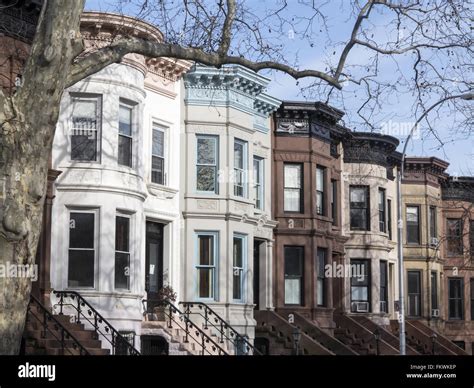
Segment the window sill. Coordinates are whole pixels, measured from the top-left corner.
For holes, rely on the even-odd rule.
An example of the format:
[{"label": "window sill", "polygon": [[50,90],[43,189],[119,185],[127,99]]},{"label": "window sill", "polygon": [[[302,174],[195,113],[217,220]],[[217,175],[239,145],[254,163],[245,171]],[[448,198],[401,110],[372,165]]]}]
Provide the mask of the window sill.
[{"label": "window sill", "polygon": [[150,194],[154,196],[162,198],[171,199],[175,197],[178,192],[178,190],[167,186],[154,183],[147,183],[147,188]]}]

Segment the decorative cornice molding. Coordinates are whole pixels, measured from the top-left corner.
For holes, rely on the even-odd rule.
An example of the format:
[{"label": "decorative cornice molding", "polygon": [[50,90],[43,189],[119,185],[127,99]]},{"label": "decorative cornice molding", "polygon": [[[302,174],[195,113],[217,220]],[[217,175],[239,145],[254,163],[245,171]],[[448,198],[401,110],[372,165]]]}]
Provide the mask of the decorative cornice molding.
[{"label": "decorative cornice molding", "polygon": [[468,176],[461,177],[451,176],[446,180],[442,183],[441,188],[442,186],[441,195],[443,200],[464,201],[469,202],[474,204],[474,177],[466,177]]}]

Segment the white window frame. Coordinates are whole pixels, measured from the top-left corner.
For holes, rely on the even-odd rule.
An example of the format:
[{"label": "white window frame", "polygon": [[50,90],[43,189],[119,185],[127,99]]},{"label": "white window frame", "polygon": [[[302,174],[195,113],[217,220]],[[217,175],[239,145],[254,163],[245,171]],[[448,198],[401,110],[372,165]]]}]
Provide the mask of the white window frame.
[{"label": "white window frame", "polygon": [[[218,135],[200,134],[200,133],[196,135],[196,142],[195,146],[196,154],[196,169],[195,173],[196,181],[196,192],[200,194],[219,194],[219,181],[218,177],[219,169],[219,145],[220,139]],[[198,162],[198,144],[200,139],[212,139],[215,143],[215,151],[214,155],[215,159],[215,164],[204,164]],[[214,184],[214,189],[215,190],[211,191],[197,190],[198,182],[198,172],[197,170],[199,166],[209,167],[213,167],[215,169]]]},{"label": "white window frame", "polygon": [[[66,279],[65,284],[68,289],[97,289],[98,267],[98,262],[100,243],[100,212],[98,208],[80,208],[68,207],[67,210],[67,242],[66,246],[67,256],[67,267],[65,273],[65,277]],[[69,255],[69,251],[72,249],[69,247],[70,239],[70,231],[71,213],[79,213],[94,214],[94,278],[92,287],[72,286],[69,285],[69,264],[70,260]],[[75,248],[71,248],[74,250],[88,250],[90,249]]]},{"label": "white window frame", "polygon": [[[218,301],[218,284],[219,280],[218,273],[219,251],[219,231],[195,231],[196,239],[195,237],[196,249],[195,248],[196,255],[196,260],[195,264],[196,274],[196,299],[202,301]],[[199,248],[199,236],[213,236],[213,248],[214,252],[213,265],[200,265]],[[200,297],[199,290],[199,269],[212,269],[212,279],[213,283],[211,288],[213,295],[210,297]]]},{"label": "white window frame", "polygon": [[[150,182],[157,185],[168,186],[168,166],[169,162],[168,151],[168,141],[169,127],[163,125],[155,121],[152,122],[151,147],[150,170]],[[153,157],[163,158],[163,183],[153,182]],[[153,153],[153,133],[155,130],[163,133],[163,156],[155,155]]]},{"label": "white window frame", "polygon": [[[101,156],[102,112],[102,95],[96,94],[90,94],[70,93],[71,107],[71,111],[69,124],[70,128],[70,132],[68,135],[68,140],[69,148],[68,152],[70,163],[101,163]],[[93,100],[96,104],[96,121],[97,125],[95,129],[86,129],[86,131],[95,131],[96,140],[95,144],[96,150],[96,156],[95,160],[84,160],[72,159],[72,138],[73,134],[77,131],[84,131],[84,129],[76,128],[74,126],[74,110],[76,102],[88,102]]]},{"label": "white window frame", "polygon": [[[253,160],[253,167],[257,161],[258,166],[257,171],[258,169],[258,174],[259,180],[255,175],[255,166],[254,169],[254,178],[255,199],[254,197],[255,208],[262,211],[265,209],[265,205],[264,201],[265,197],[265,176],[264,172],[265,164],[265,159],[259,156],[254,155]],[[258,202],[260,202],[260,206],[258,206]]]},{"label": "white window frame", "polygon": [[[284,163],[283,168],[283,184],[284,188],[283,193],[283,204],[284,212],[293,213],[303,213],[303,195],[304,197],[303,188],[303,179],[304,165],[301,163]],[[298,187],[286,186],[286,167],[298,167],[299,171],[299,178]],[[286,195],[286,191],[295,191],[298,190],[299,201],[297,210],[287,208]]]},{"label": "white window frame", "polygon": [[[248,142],[234,137],[233,158],[234,166],[234,196],[241,198],[248,198],[247,170],[248,172]],[[235,145],[238,144],[242,146],[242,166],[238,168],[235,164]],[[242,195],[235,193],[240,187],[242,190]],[[238,179],[239,175],[241,178],[242,185],[238,185]]]},{"label": "white window frame", "polygon": [[[131,114],[131,124],[130,135],[122,134],[120,131],[120,113],[119,113],[117,131],[118,135],[117,142],[117,164],[122,167],[134,169],[135,164],[134,160],[135,156],[135,144],[134,139],[136,123],[136,104],[120,98],[119,103],[119,112],[122,106],[130,110]],[[120,137],[125,137],[131,140],[130,150],[131,154],[130,161],[130,165],[122,164],[119,161],[119,141]]]},{"label": "white window frame", "polygon": [[[115,215],[115,221],[114,225],[116,225],[116,217],[120,217],[128,219],[129,226],[128,245],[128,252],[124,251],[117,251],[115,244],[115,239],[114,242],[114,289],[124,292],[123,291],[127,292],[131,290],[132,283],[131,278],[132,271],[131,269],[133,257],[132,236],[132,218],[130,214],[125,213],[121,212],[117,212]],[[115,270],[116,263],[116,259],[115,255],[118,253],[124,253],[129,255],[128,266],[129,270],[128,283],[128,288],[120,288],[116,287]],[[115,226],[115,232],[114,236],[116,236],[117,230]]]},{"label": "white window frame", "polygon": [[[239,233],[234,233],[233,236],[232,247],[233,245],[234,239],[239,239],[242,243],[242,262],[241,267],[235,265],[235,253],[233,250],[232,261],[232,299],[237,302],[244,303],[246,299],[246,281],[245,277],[246,273],[248,258],[248,240],[247,235]],[[240,287],[241,293],[240,298],[234,298],[234,285],[233,278],[237,272],[238,270],[240,277]]]}]

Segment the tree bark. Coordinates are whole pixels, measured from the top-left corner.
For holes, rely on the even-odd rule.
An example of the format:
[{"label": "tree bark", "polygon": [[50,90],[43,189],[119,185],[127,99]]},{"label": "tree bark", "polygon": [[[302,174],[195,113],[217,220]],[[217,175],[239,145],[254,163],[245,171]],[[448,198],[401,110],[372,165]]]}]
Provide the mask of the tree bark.
[{"label": "tree bark", "polygon": [[[29,57],[23,73],[23,84],[15,94],[10,96],[0,93],[0,234],[0,263],[3,267],[19,265],[34,265],[37,246],[41,229],[43,206],[46,188],[48,165],[56,124],[58,119],[60,102],[71,63],[82,50],[79,28],[84,1],[47,0],[43,7]],[[0,277],[0,354],[15,354],[19,352],[31,287],[31,279],[27,277],[9,276],[7,272],[5,277]]]}]

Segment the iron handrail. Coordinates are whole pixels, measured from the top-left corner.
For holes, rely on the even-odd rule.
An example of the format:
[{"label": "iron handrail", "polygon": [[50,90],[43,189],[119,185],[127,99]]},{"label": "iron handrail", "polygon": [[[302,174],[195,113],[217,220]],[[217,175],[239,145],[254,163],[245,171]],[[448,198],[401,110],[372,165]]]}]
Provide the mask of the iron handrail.
[{"label": "iron handrail", "polygon": [[[85,348],[75,336],[59,321],[53,315],[37,298],[30,294],[30,302],[28,305],[28,312],[27,317],[33,317],[41,324],[43,329],[41,334],[43,338],[46,338],[47,330],[59,343],[60,341],[62,353],[66,350],[71,354],[74,354],[69,347],[66,346],[66,341],[71,339],[73,349],[78,349],[80,355],[90,355],[89,351]],[[31,308],[32,303],[33,304],[42,311],[42,319],[32,312]],[[56,331],[60,330],[60,339],[49,326],[48,321],[52,322]]]},{"label": "iron handrail", "polygon": [[[203,313],[199,312],[195,313],[201,315],[204,319],[204,328],[207,328],[209,324],[219,332],[220,336],[220,342],[224,343],[224,337],[232,343],[237,349],[240,345],[238,342],[245,345],[247,349],[246,354],[249,355],[262,355],[260,351],[254,347],[251,343],[217,313],[209,306],[205,303],[201,302],[188,302],[183,302],[178,303],[184,306],[185,312],[188,316],[194,313],[190,310],[196,305],[202,310],[204,309]],[[214,316],[214,324],[211,320],[210,316]],[[231,333],[226,334],[226,329]]]},{"label": "iron handrail", "polygon": [[[175,322],[185,333],[184,343],[189,342],[189,337],[190,337],[201,346],[201,355],[204,355],[205,353],[212,354],[206,347],[206,343],[210,343],[213,349],[218,351],[219,355],[228,355],[228,353],[200,328],[195,323],[190,320],[188,316],[172,303],[170,301],[161,299],[160,300],[148,299],[143,299],[142,302],[145,313],[150,311],[151,306],[148,305],[149,301],[152,305],[152,308],[159,307],[164,307],[165,311],[164,312],[168,322],[168,328],[172,328],[172,323]],[[201,337],[200,340],[192,335],[191,329],[196,329],[196,337]],[[183,322],[184,326],[177,320],[174,318],[177,313],[179,316],[179,320]]]},{"label": "iron handrail", "polygon": [[[86,300],[77,291],[58,291],[56,290],[52,292],[59,298],[59,302],[55,304],[54,307],[59,306],[60,310],[58,315],[63,315],[63,306],[69,306],[76,310],[77,313],[75,317],[77,323],[81,323],[81,316],[89,322],[93,327],[96,334],[100,335],[108,341],[112,345],[111,353],[115,355],[116,353],[116,348],[117,344],[125,346],[127,350],[127,355],[140,355],[140,352],[131,344]],[[65,303],[64,298],[77,299],[77,306],[71,303]],[[85,309],[90,318],[83,313]],[[101,332],[101,324],[105,333]],[[112,335],[110,340],[107,335]]]}]

